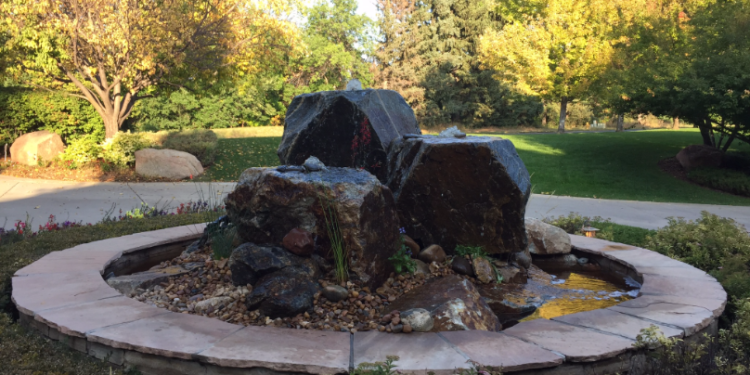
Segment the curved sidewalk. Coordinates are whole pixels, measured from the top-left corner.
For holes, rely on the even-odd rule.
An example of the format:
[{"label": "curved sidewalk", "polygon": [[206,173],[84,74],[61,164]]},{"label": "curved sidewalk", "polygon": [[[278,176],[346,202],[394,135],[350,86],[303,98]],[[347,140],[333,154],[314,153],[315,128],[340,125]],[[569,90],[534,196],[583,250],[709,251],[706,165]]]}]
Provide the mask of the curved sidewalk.
[{"label": "curved sidewalk", "polygon": [[[234,183],[191,183],[187,182],[165,183],[124,183],[72,182],[28,179],[0,176],[0,228],[10,228],[16,220],[24,220],[28,213],[34,227],[44,223],[50,215],[55,215],[58,221],[81,221],[85,223],[97,223],[114,204],[114,215],[139,207],[142,200],[153,206],[174,208],[181,203],[202,200],[212,203],[222,202],[225,195],[233,189]],[[697,219],[703,210],[725,217],[730,217],[750,229],[750,207],[673,203],[663,203],[551,196],[534,194],[527,205],[527,217],[539,218],[562,215],[577,212],[585,216],[601,216],[619,224],[654,229],[667,225],[667,217],[682,217],[686,219]]]}]

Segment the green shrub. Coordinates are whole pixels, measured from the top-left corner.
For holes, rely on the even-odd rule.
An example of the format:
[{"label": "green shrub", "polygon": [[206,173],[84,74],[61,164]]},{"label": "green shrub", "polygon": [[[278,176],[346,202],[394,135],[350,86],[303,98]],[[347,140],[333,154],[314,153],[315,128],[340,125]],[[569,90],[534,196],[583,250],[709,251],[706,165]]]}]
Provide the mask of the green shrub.
[{"label": "green shrub", "polygon": [[101,117],[87,101],[74,97],[61,94],[15,86],[9,87],[0,87],[0,144],[10,143],[23,134],[39,130],[47,130],[59,134],[66,142],[81,135],[90,134],[102,140],[104,136],[104,127]]},{"label": "green shrub", "polygon": [[64,152],[60,156],[60,160],[67,161],[80,165],[88,163],[97,160],[103,152],[103,149],[95,135],[85,135],[69,142]]},{"label": "green shrub", "polygon": [[194,130],[186,130],[178,132],[170,132],[164,137],[161,146],[164,148],[187,152],[197,157],[203,166],[211,165],[215,161],[218,142],[218,138],[213,131],[207,130],[196,129]]},{"label": "green shrub", "polygon": [[653,235],[648,237],[645,246],[646,247],[697,267],[715,277],[722,285],[729,295],[729,303],[725,314],[724,321],[731,320],[738,308],[737,304],[741,299],[750,298],[750,237],[744,227],[729,218],[722,218],[704,211],[701,215],[701,219],[694,221],[670,218],[668,226],[660,229]]},{"label": "green shrub", "polygon": [[689,179],[701,185],[713,188],[719,190],[738,195],[750,197],[750,175],[742,171],[725,168],[716,168],[705,167],[692,170],[687,174]]},{"label": "green shrub", "polygon": [[561,228],[570,234],[582,235],[581,228],[587,224],[600,230],[596,234],[597,238],[636,246],[643,247],[648,235],[655,233],[655,231],[646,229],[616,224],[600,217],[593,217],[593,218],[582,216],[578,213],[572,213],[567,216],[560,216],[556,218],[546,218],[542,220],[547,223]]},{"label": "green shrub", "polygon": [[140,133],[118,132],[112,139],[105,141],[102,145],[102,158],[108,162],[121,167],[134,164],[135,160],[135,152],[139,150],[153,146],[153,143],[147,137]]}]

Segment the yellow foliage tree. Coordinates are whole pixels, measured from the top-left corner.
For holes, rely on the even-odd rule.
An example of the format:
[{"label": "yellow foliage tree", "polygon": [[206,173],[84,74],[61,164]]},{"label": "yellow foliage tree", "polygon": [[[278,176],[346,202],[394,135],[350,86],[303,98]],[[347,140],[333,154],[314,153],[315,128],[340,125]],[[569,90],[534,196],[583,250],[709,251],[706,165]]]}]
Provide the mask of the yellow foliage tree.
[{"label": "yellow foliage tree", "polygon": [[567,104],[571,101],[586,98],[590,86],[599,74],[605,70],[612,53],[610,37],[612,21],[617,15],[613,0],[546,0],[540,12],[525,16],[516,16],[500,30],[487,30],[481,39],[479,53],[484,67],[496,70],[496,79],[516,86],[523,94],[538,95],[544,100],[560,101],[560,119],[558,131],[564,133]]},{"label": "yellow foliage tree", "polygon": [[181,84],[167,80],[195,81],[240,73],[253,73],[270,61],[279,61],[299,37],[294,24],[281,18],[289,11],[290,4],[282,0],[258,1],[254,0],[48,0],[6,0],[0,3],[4,26],[9,36],[6,46],[17,58],[9,69],[19,81],[38,87],[65,92],[85,99],[93,105],[104,121],[107,139],[113,137],[130,113],[136,101],[145,96],[159,84]]}]

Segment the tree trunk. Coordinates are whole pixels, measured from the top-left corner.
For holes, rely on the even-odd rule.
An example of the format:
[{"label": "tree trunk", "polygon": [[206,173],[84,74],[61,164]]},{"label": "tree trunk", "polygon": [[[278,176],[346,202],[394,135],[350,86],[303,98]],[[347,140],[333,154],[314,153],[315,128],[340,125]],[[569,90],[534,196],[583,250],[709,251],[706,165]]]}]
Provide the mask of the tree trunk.
[{"label": "tree trunk", "polygon": [[565,131],[565,124],[568,99],[567,97],[562,97],[561,99],[560,110],[560,117],[558,129],[558,133],[564,133]]},{"label": "tree trunk", "polygon": [[699,120],[703,124],[699,128],[701,135],[703,139],[704,145],[711,146],[715,147],[715,141],[714,139],[710,120]]},{"label": "tree trunk", "polygon": [[680,129],[680,125],[679,118],[677,117],[673,117],[673,124],[672,129],[674,130],[678,130]]},{"label": "tree trunk", "polygon": [[109,116],[109,118],[103,118],[105,127],[105,137],[106,139],[110,139],[114,137],[117,133],[119,129],[118,120],[117,118],[111,118],[115,116]]},{"label": "tree trunk", "polygon": [[616,131],[617,132],[623,132],[624,130],[624,114],[619,114],[617,118]]}]

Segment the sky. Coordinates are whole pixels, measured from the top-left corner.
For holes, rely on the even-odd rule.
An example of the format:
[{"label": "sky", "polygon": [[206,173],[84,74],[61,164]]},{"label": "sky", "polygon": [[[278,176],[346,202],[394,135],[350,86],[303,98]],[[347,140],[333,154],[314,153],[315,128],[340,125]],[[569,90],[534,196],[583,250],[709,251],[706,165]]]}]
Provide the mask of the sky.
[{"label": "sky", "polygon": [[374,21],[377,19],[376,4],[376,0],[357,0],[358,6],[357,13],[366,15]]}]

